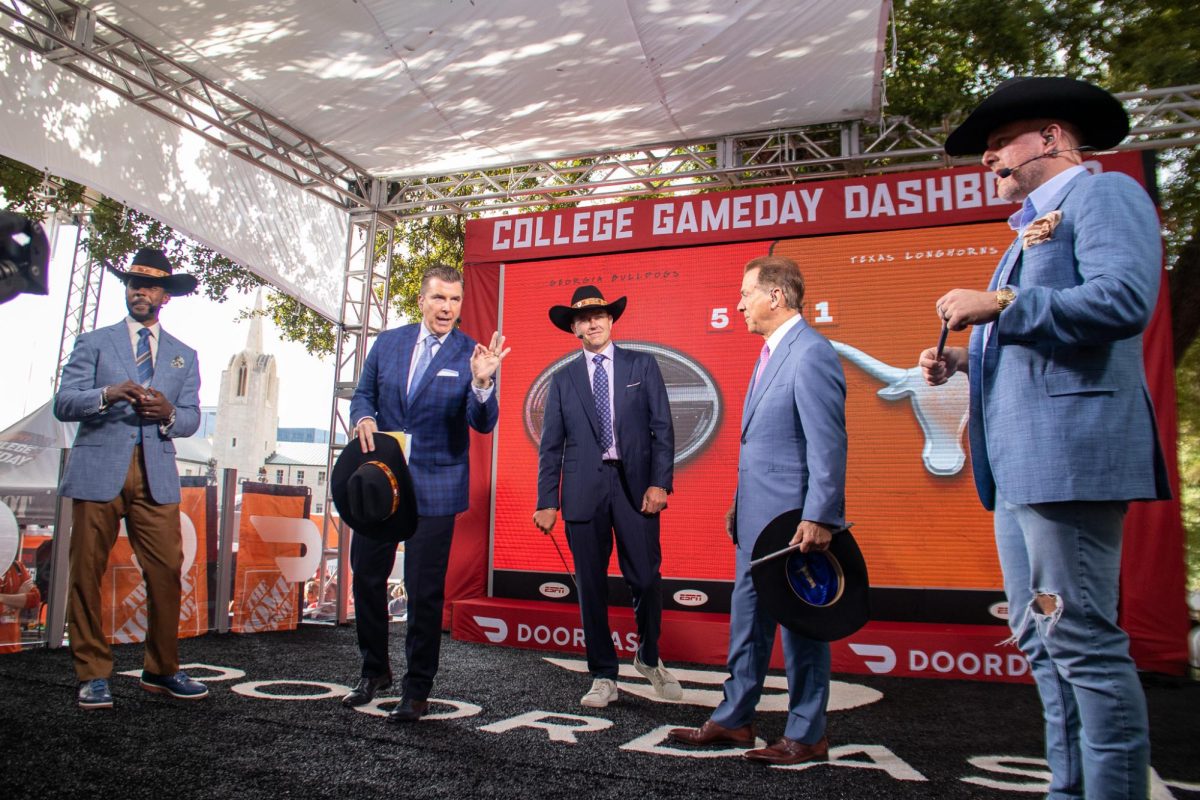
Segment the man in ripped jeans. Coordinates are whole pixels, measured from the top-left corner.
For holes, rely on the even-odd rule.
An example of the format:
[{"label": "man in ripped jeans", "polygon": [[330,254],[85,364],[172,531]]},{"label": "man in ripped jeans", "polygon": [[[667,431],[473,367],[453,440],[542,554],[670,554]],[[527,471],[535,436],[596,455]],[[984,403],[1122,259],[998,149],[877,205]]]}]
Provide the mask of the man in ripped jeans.
[{"label": "man in ripped jeans", "polygon": [[957,371],[967,371],[970,385],[970,436],[973,473],[982,502],[992,511],[1013,636],[1028,659],[1043,703],[1051,798],[1146,798],[1150,748],[1145,701],[1126,636],[1117,621],[1123,521],[1129,500],[1167,499],[1169,488],[1144,372],[1141,335],[1155,309],[1162,269],[1162,249],[1155,207],[1141,186],[1124,174],[1090,172],[1080,152],[1113,148],[1128,134],[1128,118],[1118,99],[1091,84],[1065,78],[1014,78],[1000,85],[948,138],[944,147],[950,156],[980,153],[1001,198],[1022,204],[1009,220],[1015,234],[986,291],[956,288],[936,301],[937,314],[952,331],[974,326],[968,348],[923,351],[919,363],[929,384],[942,385]]}]

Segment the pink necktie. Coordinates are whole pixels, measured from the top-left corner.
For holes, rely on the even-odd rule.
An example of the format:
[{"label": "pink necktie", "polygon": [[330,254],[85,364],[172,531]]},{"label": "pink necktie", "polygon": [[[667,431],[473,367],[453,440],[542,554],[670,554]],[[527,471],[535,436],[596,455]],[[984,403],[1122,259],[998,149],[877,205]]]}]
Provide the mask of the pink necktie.
[{"label": "pink necktie", "polygon": [[771,354],[768,345],[764,343],[760,356],[751,389],[752,393],[755,390],[769,360]]}]

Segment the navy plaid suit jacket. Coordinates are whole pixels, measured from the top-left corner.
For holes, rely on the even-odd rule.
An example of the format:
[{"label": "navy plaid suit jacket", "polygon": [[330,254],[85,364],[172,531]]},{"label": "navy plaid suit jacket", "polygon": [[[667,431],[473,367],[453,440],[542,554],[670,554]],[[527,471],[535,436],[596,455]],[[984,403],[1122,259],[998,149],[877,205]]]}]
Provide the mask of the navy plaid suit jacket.
[{"label": "navy plaid suit jacket", "polygon": [[380,334],[370,351],[351,403],[350,413],[353,423],[372,415],[381,431],[402,431],[412,436],[409,466],[415,489],[419,515],[438,516],[458,513],[467,510],[469,494],[469,427],[481,433],[491,433],[498,419],[497,385],[486,402],[481,404],[471,387],[470,357],[477,342],[454,328],[431,361],[413,398],[408,397],[408,374],[421,323],[415,323]]}]

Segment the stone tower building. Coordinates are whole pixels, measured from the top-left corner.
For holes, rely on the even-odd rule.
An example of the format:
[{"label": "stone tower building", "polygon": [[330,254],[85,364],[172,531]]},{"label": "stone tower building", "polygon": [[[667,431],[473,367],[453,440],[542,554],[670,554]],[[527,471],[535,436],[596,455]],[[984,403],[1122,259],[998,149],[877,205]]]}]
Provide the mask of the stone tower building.
[{"label": "stone tower building", "polygon": [[263,353],[262,334],[262,294],[260,289],[244,350],[234,355],[222,374],[212,451],[218,468],[237,468],[239,480],[260,481],[258,470],[276,449],[278,422],[278,380],[274,355]]}]

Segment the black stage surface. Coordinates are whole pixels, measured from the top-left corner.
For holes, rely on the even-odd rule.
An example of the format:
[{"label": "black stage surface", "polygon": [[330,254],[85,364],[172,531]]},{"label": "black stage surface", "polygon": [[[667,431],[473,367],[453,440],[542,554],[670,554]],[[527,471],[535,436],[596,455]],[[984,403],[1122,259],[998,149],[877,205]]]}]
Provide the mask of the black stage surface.
[{"label": "black stage surface", "polygon": [[[68,652],[38,650],[0,657],[0,742],[4,798],[305,798],[649,798],[1013,798],[1039,795],[1041,733],[1038,701],[1031,686],[837,675],[828,729],[834,762],[799,768],[772,768],[744,761],[734,752],[690,752],[665,743],[666,727],[701,724],[719,689],[720,670],[671,663],[688,692],[681,704],[652,701],[648,685],[630,670],[620,700],[606,709],[583,709],[577,702],[590,683],[576,659],[549,659],[549,654],[444,640],[441,671],[435,685],[432,711],[446,716],[406,726],[385,725],[382,717],[342,708],[336,698],[296,699],[296,694],[329,694],[329,688],[292,682],[354,683],[359,665],[352,628],[307,627],[294,633],[207,636],[182,642],[182,656],[194,676],[209,679],[210,697],[194,704],[145,693],[133,677],[113,676],[114,710],[83,712],[74,707],[74,681]],[[1148,675],[1144,679],[1151,712],[1155,798],[1200,798],[1200,684]],[[783,712],[759,713],[759,735],[772,739],[782,732]],[[140,645],[117,647],[117,670],[139,670]],[[393,625],[393,664],[401,666],[403,624]],[[768,702],[778,703],[782,677],[773,678]]]}]

